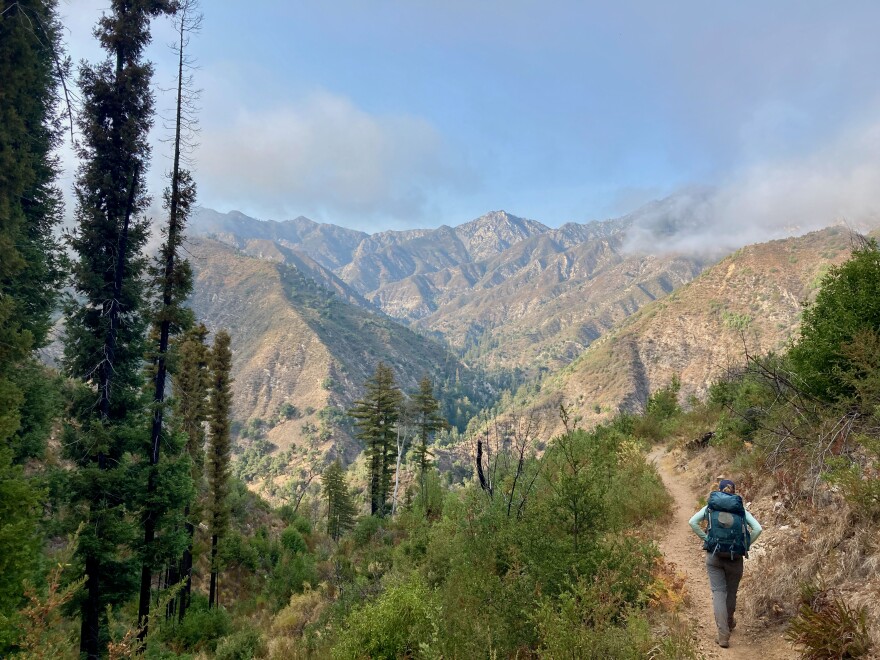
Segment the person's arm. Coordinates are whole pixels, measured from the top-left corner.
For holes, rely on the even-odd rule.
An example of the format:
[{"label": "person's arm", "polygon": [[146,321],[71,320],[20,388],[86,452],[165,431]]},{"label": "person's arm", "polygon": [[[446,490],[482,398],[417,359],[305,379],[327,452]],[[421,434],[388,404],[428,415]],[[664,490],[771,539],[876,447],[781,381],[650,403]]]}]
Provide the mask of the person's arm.
[{"label": "person's arm", "polygon": [[751,544],[755,543],[762,532],[763,531],[761,526],[755,518],[746,510],[745,517],[745,521],[750,529],[750,538]]},{"label": "person's arm", "polygon": [[697,536],[704,541],[707,539],[706,533],[700,528],[699,523],[704,520],[707,508],[705,505],[689,520],[689,525]]}]

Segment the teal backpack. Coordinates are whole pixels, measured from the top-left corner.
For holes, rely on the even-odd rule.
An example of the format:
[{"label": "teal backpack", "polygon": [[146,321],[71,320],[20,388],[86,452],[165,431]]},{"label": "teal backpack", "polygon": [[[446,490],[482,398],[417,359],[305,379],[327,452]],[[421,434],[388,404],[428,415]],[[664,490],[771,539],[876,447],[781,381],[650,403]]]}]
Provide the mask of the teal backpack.
[{"label": "teal backpack", "polygon": [[714,554],[719,553],[723,556],[728,556],[732,559],[740,557],[747,557],[750,544],[750,533],[745,520],[745,510],[742,499],[739,495],[715,491],[710,494],[707,506],[706,517],[708,521],[707,538],[704,544],[704,549]]}]

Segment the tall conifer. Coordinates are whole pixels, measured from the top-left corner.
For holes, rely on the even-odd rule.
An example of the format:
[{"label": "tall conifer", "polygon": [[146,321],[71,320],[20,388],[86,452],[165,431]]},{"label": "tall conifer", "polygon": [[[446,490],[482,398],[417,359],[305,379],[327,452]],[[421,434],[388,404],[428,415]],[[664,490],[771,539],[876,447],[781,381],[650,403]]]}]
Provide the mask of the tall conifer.
[{"label": "tall conifer", "polygon": [[51,312],[57,301],[63,258],[52,232],[60,220],[60,196],[54,182],[58,170],[53,152],[61,137],[56,115],[58,73],[65,74],[55,4],[52,0],[0,0],[0,656],[14,634],[14,613],[23,598],[23,580],[32,577],[40,559],[37,526],[40,513],[40,493],[17,464],[42,452],[51,422],[51,406],[47,406],[46,378],[32,357],[32,351],[46,344]]},{"label": "tall conifer", "polygon": [[424,376],[420,382],[419,390],[412,398],[417,440],[414,450],[415,457],[418,464],[422,497],[426,504],[426,493],[427,483],[426,476],[431,464],[432,454],[429,444],[433,434],[437,431],[448,428],[448,424],[439,411],[439,403],[433,393],[433,385],[428,377]]},{"label": "tall conifer", "polygon": [[193,545],[196,524],[201,515],[200,499],[203,489],[205,455],[204,457],[205,435],[204,424],[208,416],[207,396],[210,380],[209,364],[210,352],[205,344],[208,330],[202,323],[188,331],[178,349],[178,368],[173,380],[176,414],[186,438],[186,452],[190,461],[190,476],[195,488],[195,500],[186,506],[184,514],[185,518],[186,546],[180,561],[179,576],[185,582],[179,597],[179,619],[183,620],[191,598],[193,558]]},{"label": "tall conifer", "polygon": [[[16,363],[29,356],[31,349],[45,345],[63,273],[61,248],[53,235],[62,211],[59,191],[54,184],[58,168],[54,151],[61,139],[56,107],[58,102],[56,73],[66,74],[66,65],[62,62],[55,2],[51,0],[0,0],[0,143],[0,379],[7,378]],[[0,432],[18,424],[9,420],[18,413],[13,401],[0,398]]]},{"label": "tall conifer", "polygon": [[211,358],[211,384],[209,404],[209,445],[207,455],[208,506],[209,527],[211,538],[211,569],[209,595],[209,608],[219,604],[219,597],[217,585],[219,571],[218,558],[218,548],[221,537],[225,535],[229,522],[228,502],[230,469],[230,413],[232,400],[230,371],[231,367],[230,335],[225,331],[219,331],[215,337]]},{"label": "tall conifer", "polygon": [[[168,213],[167,225],[163,229],[164,241],[152,270],[155,289],[158,297],[153,314],[155,350],[152,367],[153,410],[151,428],[149,457],[150,469],[147,486],[147,501],[144,514],[144,556],[142,563],[139,605],[140,638],[144,639],[148,632],[153,567],[159,563],[155,539],[157,526],[163,514],[163,498],[155,496],[158,487],[160,451],[167,431],[163,426],[168,365],[169,340],[192,325],[192,312],[183,305],[192,289],[192,273],[188,262],[180,254],[184,238],[184,229],[195,201],[196,187],[191,175],[182,165],[182,152],[187,146],[187,136],[192,130],[191,120],[184,113],[192,94],[188,86],[186,47],[191,32],[198,27],[201,17],[197,14],[194,0],[185,0],[179,4],[176,17],[178,68],[172,163],[169,188],[165,192],[164,206]],[[176,556],[173,565],[171,581],[176,582]]]},{"label": "tall conifer", "polygon": [[65,74],[67,66],[62,62],[55,2],[48,0],[0,1],[0,174],[0,443],[10,447],[13,460],[20,461],[39,451],[40,447],[22,448],[18,441],[29,420],[22,420],[22,411],[32,399],[43,396],[43,386],[32,377],[34,369],[22,369],[34,349],[45,345],[62,277],[62,253],[53,233],[61,217],[60,194],[54,184],[58,165],[53,153],[61,139],[57,115],[56,73]]},{"label": "tall conifer", "polygon": [[140,481],[138,462],[129,459],[144,447],[136,429],[145,427],[140,386],[146,324],[143,277],[146,261],[141,252],[147,237],[148,221],[141,217],[149,202],[143,181],[150,153],[147,137],[153,121],[152,66],[142,58],[150,37],[150,18],[173,11],[175,4],[169,0],[112,0],[109,10],[99,22],[94,33],[109,56],[98,64],[83,64],[78,72],[82,103],[79,121],[81,136],[77,151],[81,161],[75,184],[77,226],[68,239],[76,258],[72,271],[76,297],[66,307],[65,365],[68,373],[86,383],[73,402],[66,440],[67,455],[79,465],[70,488],[75,505],[84,508],[89,522],[78,546],[88,577],[83,605],[80,650],[90,658],[98,658],[102,640],[102,619],[107,605],[125,601],[137,587],[132,547],[136,545],[136,528],[130,514]]},{"label": "tall conifer", "polygon": [[338,458],[332,463],[326,467],[322,475],[322,482],[324,493],[327,499],[328,506],[327,523],[327,532],[336,542],[345,532],[353,527],[356,513],[356,508],[346,480],[345,472]]},{"label": "tall conifer", "polygon": [[392,369],[382,362],[377,365],[374,375],[365,382],[366,392],[364,398],[356,402],[349,414],[355,418],[359,438],[365,442],[365,450],[370,472],[370,502],[372,515],[385,516],[388,508],[388,499],[391,489],[393,466],[396,453],[396,427],[402,395],[395,383]]}]

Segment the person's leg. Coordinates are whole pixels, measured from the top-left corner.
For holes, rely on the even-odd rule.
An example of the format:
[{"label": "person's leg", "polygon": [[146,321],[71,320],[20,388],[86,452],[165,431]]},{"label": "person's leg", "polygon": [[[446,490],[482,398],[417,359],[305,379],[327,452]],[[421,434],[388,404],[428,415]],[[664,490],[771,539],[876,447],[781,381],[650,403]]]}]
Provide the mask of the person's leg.
[{"label": "person's leg", "polygon": [[734,614],[736,609],[738,588],[743,575],[744,560],[741,557],[735,560],[729,561],[726,567],[727,593],[726,602],[728,622],[728,627],[731,631],[735,627],[734,618]]},{"label": "person's leg", "polygon": [[706,564],[713,601],[713,611],[718,633],[717,642],[723,646],[727,646],[730,634],[727,606],[727,594],[728,590],[725,561],[710,552],[706,554]]}]

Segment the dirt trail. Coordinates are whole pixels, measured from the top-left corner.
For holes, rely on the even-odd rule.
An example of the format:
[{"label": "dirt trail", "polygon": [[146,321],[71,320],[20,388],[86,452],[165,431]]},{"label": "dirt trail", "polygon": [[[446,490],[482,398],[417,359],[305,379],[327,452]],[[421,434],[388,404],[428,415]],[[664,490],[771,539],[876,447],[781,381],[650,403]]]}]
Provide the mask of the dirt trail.
[{"label": "dirt trail", "polygon": [[[690,597],[689,613],[692,621],[696,623],[702,653],[707,659],[723,658],[727,660],[787,660],[797,658],[798,654],[793,650],[778,631],[762,631],[757,633],[750,630],[752,622],[738,609],[736,616],[738,625],[731,637],[729,649],[722,649],[715,644],[716,629],[712,612],[711,593],[705,568],[705,556],[699,540],[693,533],[688,524],[689,519],[698,508],[697,495],[680,475],[675,472],[672,461],[663,447],[654,450],[649,458],[657,467],[665,486],[675,500],[673,519],[660,543],[660,547],[668,563],[673,564],[676,570],[685,577],[685,584]],[[749,562],[745,561],[746,569],[740,588],[740,594],[749,589],[750,582],[757,578],[749,573]]]}]

